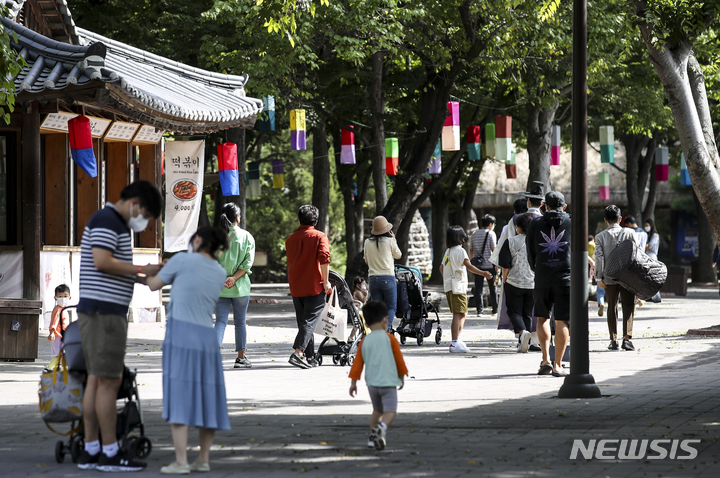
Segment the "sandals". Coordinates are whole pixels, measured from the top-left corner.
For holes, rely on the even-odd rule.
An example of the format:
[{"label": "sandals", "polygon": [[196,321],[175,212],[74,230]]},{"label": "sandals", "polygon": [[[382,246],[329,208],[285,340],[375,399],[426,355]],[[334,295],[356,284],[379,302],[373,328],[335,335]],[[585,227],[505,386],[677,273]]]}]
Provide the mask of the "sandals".
[{"label": "sandals", "polygon": [[552,374],[553,370],[553,366],[550,364],[542,364],[542,362],[538,371],[538,375],[548,375]]}]

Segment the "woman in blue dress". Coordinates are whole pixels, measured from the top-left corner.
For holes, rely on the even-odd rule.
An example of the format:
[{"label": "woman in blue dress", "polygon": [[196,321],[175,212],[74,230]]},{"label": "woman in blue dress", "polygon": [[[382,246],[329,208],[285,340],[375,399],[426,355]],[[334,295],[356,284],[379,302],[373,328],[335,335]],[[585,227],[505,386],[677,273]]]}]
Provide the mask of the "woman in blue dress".
[{"label": "woman in blue dress", "polygon": [[[228,274],[216,259],[217,252],[227,247],[227,237],[223,230],[205,226],[192,235],[188,252],[177,254],[170,259],[156,276],[147,278],[147,285],[153,290],[157,290],[168,284],[172,284],[165,340],[163,344],[163,419],[171,423],[176,461],[160,470],[165,474],[186,474],[192,471],[209,471],[209,452],[216,430],[230,430],[221,355],[213,325],[212,315]],[[187,456],[188,426],[199,427],[200,441],[200,455],[194,463],[188,465]]]}]

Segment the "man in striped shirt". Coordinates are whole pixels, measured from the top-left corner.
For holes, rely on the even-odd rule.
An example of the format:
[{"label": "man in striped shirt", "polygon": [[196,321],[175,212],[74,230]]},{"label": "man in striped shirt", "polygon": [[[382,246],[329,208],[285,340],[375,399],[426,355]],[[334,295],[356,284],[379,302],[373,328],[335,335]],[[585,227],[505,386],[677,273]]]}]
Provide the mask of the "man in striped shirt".
[{"label": "man in striped shirt", "polygon": [[[160,193],[154,185],[146,181],[136,181],[122,190],[120,200],[114,204],[109,203],[91,217],[86,226],[81,240],[80,300],[77,308],[82,344],[87,366],[88,378],[83,400],[83,412],[85,435],[85,448],[78,460],[79,469],[98,469],[102,471],[141,471],[146,465],[134,460],[127,452],[119,450],[116,438],[116,399],[122,378],[127,337],[127,314],[137,274],[156,275],[161,265],[134,266],[133,262],[131,234],[145,229],[150,219],[160,217],[162,201]],[[99,429],[102,433],[102,448],[99,440]]]}]

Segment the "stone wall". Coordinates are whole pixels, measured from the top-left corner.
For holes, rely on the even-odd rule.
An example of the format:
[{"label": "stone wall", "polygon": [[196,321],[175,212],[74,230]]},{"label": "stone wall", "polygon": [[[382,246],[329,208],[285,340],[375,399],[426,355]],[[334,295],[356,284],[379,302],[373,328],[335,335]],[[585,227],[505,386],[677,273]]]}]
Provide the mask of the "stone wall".
[{"label": "stone wall", "polygon": [[429,275],[432,271],[432,256],[429,239],[429,233],[424,221],[418,211],[416,211],[413,219],[408,241],[407,260],[407,265],[416,267],[420,269],[421,273],[425,276]]}]

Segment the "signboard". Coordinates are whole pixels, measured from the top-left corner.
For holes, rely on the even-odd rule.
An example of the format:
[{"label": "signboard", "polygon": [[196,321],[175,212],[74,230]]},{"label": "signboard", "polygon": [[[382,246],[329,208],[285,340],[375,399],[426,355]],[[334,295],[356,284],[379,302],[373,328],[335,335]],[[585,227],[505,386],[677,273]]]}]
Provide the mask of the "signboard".
[{"label": "signboard", "polygon": [[198,223],[203,185],[205,141],[173,141],[165,143],[166,175],[165,221],[164,242],[164,247],[167,252],[186,251],[191,235],[196,231]]},{"label": "signboard", "polygon": [[157,129],[153,126],[145,125],[141,127],[133,140],[133,144],[157,144],[161,139],[164,133],[164,130]]},{"label": "signboard", "polygon": [[[49,113],[41,125],[40,129],[42,133],[68,133],[68,121],[79,115],[72,113],[57,112],[59,113]],[[90,121],[92,136],[94,138],[101,138],[112,122],[112,120],[97,117],[87,116]]]},{"label": "signboard", "polygon": [[131,142],[137,130],[140,126],[139,124],[120,122],[114,122],[107,132],[104,138],[104,142]]}]

